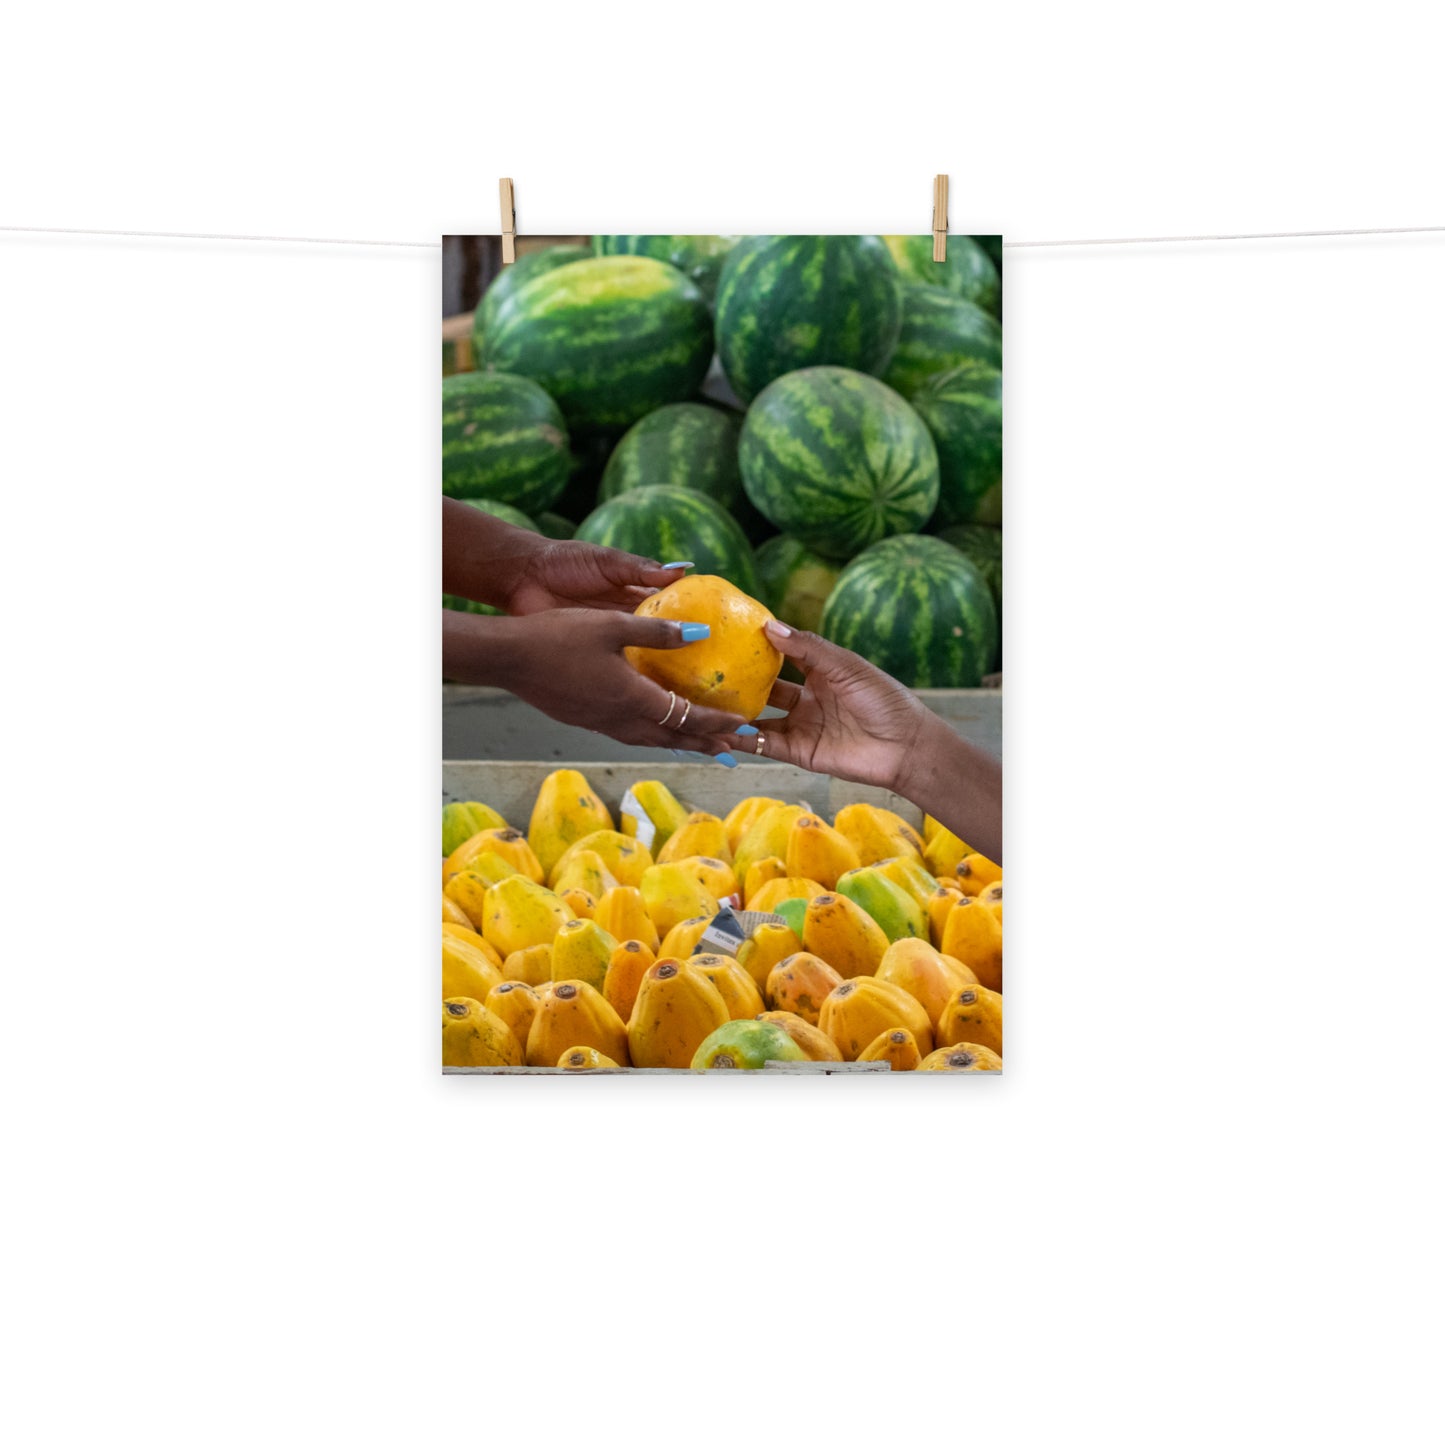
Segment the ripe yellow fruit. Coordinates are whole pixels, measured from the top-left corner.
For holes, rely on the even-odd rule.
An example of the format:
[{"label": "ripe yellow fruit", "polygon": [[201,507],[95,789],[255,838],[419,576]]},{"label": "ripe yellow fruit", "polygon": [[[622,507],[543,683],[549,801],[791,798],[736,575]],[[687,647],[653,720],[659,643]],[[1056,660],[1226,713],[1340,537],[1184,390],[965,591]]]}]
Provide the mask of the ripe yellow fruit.
[{"label": "ripe yellow fruit", "polygon": [[941,1044],[981,1044],[1001,1056],[1003,1039],[1003,999],[1001,994],[980,985],[969,985],[953,993],[938,1016],[937,1037]]},{"label": "ripe yellow fruit", "polygon": [[454,997],[442,1001],[442,1060],[444,1066],[471,1067],[516,1067],[523,1062],[521,1049],[510,1027],[473,997]]},{"label": "ripe yellow fruit", "polygon": [[773,619],[770,610],[722,578],[704,574],[686,576],[644,600],[636,609],[637,616],[706,623],[710,628],[709,637],[683,647],[668,649],[625,648],[626,659],[643,675],[690,701],[754,719],[763,709],[782,665],[782,656],[766,637],[763,624]]},{"label": "ripe yellow fruit", "polygon": [[917,1042],[912,1032],[904,1027],[883,1032],[857,1056],[859,1062],[887,1061],[892,1071],[913,1071],[919,1067],[921,1057]]},{"label": "ripe yellow fruit", "polygon": [[919,1071],[952,1071],[963,1072],[1002,1071],[1001,1057],[985,1046],[974,1044],[948,1046],[932,1052],[918,1064]]}]

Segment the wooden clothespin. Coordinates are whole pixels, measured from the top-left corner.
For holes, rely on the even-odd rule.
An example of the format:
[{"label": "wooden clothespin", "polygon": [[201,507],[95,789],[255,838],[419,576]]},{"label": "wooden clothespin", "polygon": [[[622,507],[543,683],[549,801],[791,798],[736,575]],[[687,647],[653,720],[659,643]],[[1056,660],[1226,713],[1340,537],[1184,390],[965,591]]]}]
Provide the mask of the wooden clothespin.
[{"label": "wooden clothespin", "polygon": [[513,183],[511,178],[501,178],[500,183],[501,225],[502,243],[502,260],[505,265],[516,261],[516,219]]},{"label": "wooden clothespin", "polygon": [[948,180],[946,175],[940,174],[935,176],[932,225],[933,245],[933,261],[938,262],[946,262],[946,249],[948,226],[947,214]]}]

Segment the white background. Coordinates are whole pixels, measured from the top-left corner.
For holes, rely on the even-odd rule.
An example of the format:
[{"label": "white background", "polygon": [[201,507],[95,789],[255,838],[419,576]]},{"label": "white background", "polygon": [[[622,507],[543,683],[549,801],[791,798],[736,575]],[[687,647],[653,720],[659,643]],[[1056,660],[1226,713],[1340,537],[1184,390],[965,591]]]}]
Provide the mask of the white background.
[{"label": "white background", "polygon": [[[15,1439],[292,1440],[999,1440],[1438,1439],[1440,1043],[1442,1038],[1440,604],[1445,236],[1007,255],[1010,1047],[1007,1077],[951,1088],[735,1081],[579,1089],[437,1078],[433,956],[438,739],[436,424],[439,251],[0,236],[0,580],[7,624],[6,1294]],[[0,99],[0,223],[429,240],[497,226],[496,177],[516,177],[522,231],[926,230],[933,173],[951,175],[953,229],[1029,238],[1443,223],[1437,42],[1406,3],[1331,22],[1317,5],[969,7],[594,7],[32,6],[8,18]]]}]

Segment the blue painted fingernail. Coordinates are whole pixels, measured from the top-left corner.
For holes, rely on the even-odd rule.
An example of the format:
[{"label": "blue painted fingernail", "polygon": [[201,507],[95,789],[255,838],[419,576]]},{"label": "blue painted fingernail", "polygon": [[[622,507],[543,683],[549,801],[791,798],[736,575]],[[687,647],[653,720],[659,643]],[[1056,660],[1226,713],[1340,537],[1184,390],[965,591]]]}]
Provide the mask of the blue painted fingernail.
[{"label": "blue painted fingernail", "polygon": [[715,761],[723,766],[732,768],[738,765],[737,760],[729,753],[715,755]]},{"label": "blue painted fingernail", "polygon": [[672,570],[689,568],[695,565],[692,561],[675,561],[660,565],[665,570]]},{"label": "blue painted fingernail", "polygon": [[760,730],[746,723],[735,730],[738,735],[749,736],[756,736]]},{"label": "blue painted fingernail", "polygon": [[710,625],[705,623],[687,622],[681,624],[680,630],[682,639],[685,643],[689,643],[705,639],[710,636]]}]

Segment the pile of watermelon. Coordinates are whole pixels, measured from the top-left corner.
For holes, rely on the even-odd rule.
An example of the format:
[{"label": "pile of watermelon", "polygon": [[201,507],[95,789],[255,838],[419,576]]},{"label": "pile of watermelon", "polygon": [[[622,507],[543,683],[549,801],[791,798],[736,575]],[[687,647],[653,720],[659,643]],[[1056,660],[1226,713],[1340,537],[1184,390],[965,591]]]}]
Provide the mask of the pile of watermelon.
[{"label": "pile of watermelon", "polygon": [[602,236],[589,247],[560,244],[531,252],[499,273],[473,318],[476,369],[443,380],[443,490],[554,537],[574,536],[724,576],[793,625],[823,633],[914,687],[974,687],[999,666],[1002,568],[1001,282],[999,237],[949,236],[947,262],[933,262],[931,237],[821,236]]}]

